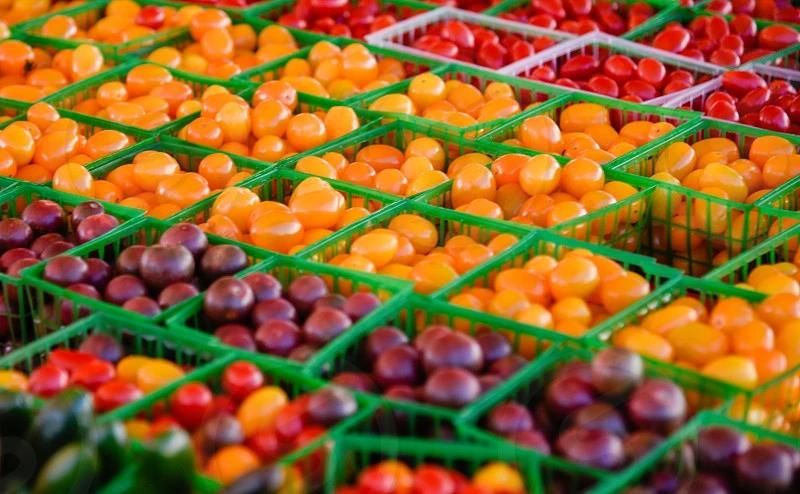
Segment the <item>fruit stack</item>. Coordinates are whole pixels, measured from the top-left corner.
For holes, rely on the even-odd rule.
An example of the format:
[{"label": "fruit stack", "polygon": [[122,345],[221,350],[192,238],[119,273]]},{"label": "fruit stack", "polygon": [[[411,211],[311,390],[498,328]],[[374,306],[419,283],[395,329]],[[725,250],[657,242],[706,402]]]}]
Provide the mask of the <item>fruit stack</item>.
[{"label": "fruit stack", "polygon": [[[5,0],[0,9],[0,492],[185,492],[239,494],[441,494],[766,492],[780,494],[800,491],[800,65],[800,10],[787,0],[365,0]],[[25,439],[37,454],[35,468],[19,469],[14,449]]]}]

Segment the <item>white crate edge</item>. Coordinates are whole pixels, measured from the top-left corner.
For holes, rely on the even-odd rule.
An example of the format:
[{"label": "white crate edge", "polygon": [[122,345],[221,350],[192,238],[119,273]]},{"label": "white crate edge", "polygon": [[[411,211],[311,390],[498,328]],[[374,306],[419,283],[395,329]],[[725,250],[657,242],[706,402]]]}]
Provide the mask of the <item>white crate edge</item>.
[{"label": "white crate edge", "polygon": [[[442,7],[414,16],[367,35],[364,40],[369,44],[385,48],[389,48],[400,52],[458,65],[463,65],[492,71],[490,68],[455,59],[444,57],[391,41],[395,37],[430,24],[446,20],[458,20],[468,22],[495,29],[499,29],[528,36],[542,36],[550,38],[556,41],[556,45],[576,39],[575,35],[555,30],[547,29],[451,7]],[[518,62],[514,62],[495,71],[501,74],[511,74],[507,70]],[[540,53],[546,52],[549,48]]]},{"label": "white crate edge", "polygon": [[518,61],[505,67],[506,73],[515,76],[528,70],[539,66],[567,53],[596,43],[614,48],[619,48],[632,52],[641,57],[653,57],[665,62],[672,62],[676,65],[688,66],[694,70],[712,75],[720,75],[728,69],[722,67],[683,56],[660,50],[598,31],[594,31],[568,41],[554,45],[540,52]]}]

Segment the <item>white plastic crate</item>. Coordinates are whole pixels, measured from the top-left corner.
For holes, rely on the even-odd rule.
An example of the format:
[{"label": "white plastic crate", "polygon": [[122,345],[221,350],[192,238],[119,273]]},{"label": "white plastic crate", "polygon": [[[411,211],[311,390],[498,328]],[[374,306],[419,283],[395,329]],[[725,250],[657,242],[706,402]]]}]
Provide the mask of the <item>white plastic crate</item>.
[{"label": "white plastic crate", "polygon": [[[699,111],[703,110],[706,98],[714,92],[721,88],[722,84],[722,78],[718,77],[700,85],[670,95],[669,99],[663,102],[662,106],[672,108],[688,107]],[[749,66],[745,66],[737,70],[750,70],[763,77],[768,83],[777,79],[783,79],[790,83],[800,92],[800,72],[782,68],[759,64]]]},{"label": "white plastic crate", "polygon": [[[506,73],[516,76],[527,77],[535,69],[542,66],[550,66],[557,74],[559,66],[575,55],[589,55],[598,56],[602,50],[613,54],[627,55],[635,59],[646,58],[654,58],[660,60],[667,68],[667,73],[676,69],[683,69],[693,74],[696,79],[701,76],[717,77],[726,70],[718,66],[679,55],[672,54],[601,32],[595,31],[551,47],[538,53],[509,65],[504,69]],[[661,106],[664,102],[674,98],[674,94],[667,94],[644,102],[644,103]]]},{"label": "white plastic crate", "polygon": [[[577,38],[568,33],[547,29],[449,7],[442,7],[401,21],[384,29],[372,33],[366,36],[367,43],[450,63],[462,64],[487,70],[492,70],[486,67],[455,59],[441,56],[417,49],[408,45],[426,33],[429,27],[447,20],[456,20],[486,28],[499,33],[508,33],[516,35],[529,42],[532,38],[545,37],[552,39],[556,44]],[[509,73],[507,68],[513,66],[516,62],[496,70],[500,73]]]}]

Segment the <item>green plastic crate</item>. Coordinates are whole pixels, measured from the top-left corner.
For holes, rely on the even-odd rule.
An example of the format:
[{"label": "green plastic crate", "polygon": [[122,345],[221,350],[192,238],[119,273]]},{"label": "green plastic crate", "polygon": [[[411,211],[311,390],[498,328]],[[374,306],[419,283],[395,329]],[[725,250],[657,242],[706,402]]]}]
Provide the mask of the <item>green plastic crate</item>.
[{"label": "green plastic crate", "polygon": [[[446,81],[456,80],[470,84],[477,88],[483,93],[489,84],[496,82],[506,84],[510,86],[523,114],[525,108],[532,104],[552,99],[566,93],[563,89],[558,87],[482,69],[454,64],[447,64],[434,68],[431,72]],[[428,119],[421,116],[395,113],[383,113],[389,117],[412,122],[421,126],[434,128],[439,131],[460,137],[474,139],[486,134],[512,120],[515,116],[502,118],[489,121],[476,123],[465,127],[459,127],[449,124]],[[394,94],[406,94],[411,83],[412,79],[407,79],[378,90],[372,91],[354,99],[354,103],[366,108],[370,107],[375,101],[384,96]]]},{"label": "green plastic crate", "polygon": [[83,341],[93,334],[103,334],[115,338],[122,346],[125,356],[138,355],[168,360],[185,367],[199,367],[212,361],[223,354],[214,352],[215,348],[203,338],[175,329],[168,330],[150,322],[135,322],[109,314],[94,314],[39,339],[25,341],[26,345],[0,359],[0,369],[13,369],[29,374],[48,361],[48,357],[51,351],[59,348],[77,350]]},{"label": "green plastic crate", "polygon": [[[678,23],[688,28],[690,22],[696,18],[720,15],[714,12],[708,11],[701,8],[687,8],[679,7],[663,12],[635,30],[627,33],[624,38],[646,44],[650,44],[654,36],[658,34],[663,28],[672,23]],[[741,65],[748,65],[756,63],[778,66],[791,69],[796,69],[800,67],[800,43],[798,43],[747,62]],[[760,19],[755,19],[758,30],[773,25],[783,23]],[[723,15],[728,22],[735,17],[734,15]]]},{"label": "green plastic crate", "polygon": [[[587,250],[596,255],[600,255],[615,261],[626,270],[634,272],[645,278],[652,285],[650,294],[605,319],[582,335],[581,339],[589,339],[606,328],[613,327],[634,313],[647,307],[669,290],[681,277],[680,272],[672,268],[655,263],[651,258],[617,250],[605,246],[588,243],[560,236],[546,230],[540,230],[516,245],[477,268],[463,275],[433,294],[436,298],[449,299],[470,287],[490,287],[495,276],[503,270],[522,267],[530,259],[538,255],[550,255],[559,260],[568,252],[578,249]],[[554,330],[541,328],[543,331],[554,332]]]},{"label": "green plastic crate", "polygon": [[[165,29],[143,37],[121,43],[108,43],[87,39],[67,39],[50,37],[41,34],[41,29],[47,20],[57,15],[67,15],[75,20],[79,30],[88,30],[99,20],[105,16],[105,10],[111,0],[93,0],[84,4],[50,13],[25,23],[22,29],[24,35],[33,41],[59,49],[73,49],[83,44],[90,44],[99,48],[105,57],[109,57],[119,60],[128,55],[139,55],[168,44],[188,29],[184,28],[175,28]],[[135,0],[138,5],[154,5],[161,6],[170,5],[170,3],[158,0]]]},{"label": "green plastic crate", "polygon": [[525,484],[527,492],[534,493],[544,492],[541,488],[537,462],[533,456],[521,450],[513,448],[500,448],[462,443],[444,443],[437,441],[423,439],[390,437],[382,436],[378,437],[354,434],[344,436],[337,439],[329,456],[326,472],[326,480],[323,492],[327,494],[334,494],[339,487],[356,484],[358,474],[364,469],[386,460],[398,460],[404,462],[412,468],[425,464],[433,464],[453,469],[468,476],[474,473],[481,467],[494,462],[506,462],[516,466]]},{"label": "green plastic crate", "polygon": [[[124,83],[128,74],[133,68],[144,65],[159,65],[143,61],[133,61],[104,72],[80,82],[68,86],[50,95],[43,100],[60,109],[73,109],[82,102],[95,98],[99,87],[110,82],[120,82]],[[248,88],[247,84],[234,80],[221,82],[215,79],[188,73],[180,70],[162,66],[172,74],[174,80],[188,84],[191,88],[196,99],[200,98],[205,90],[214,85],[221,86],[229,90],[233,94],[239,93]],[[144,129],[134,125],[120,124],[129,127],[133,127],[152,134],[159,134],[185,125],[197,118],[198,113],[179,118],[153,129]],[[108,120],[107,118],[95,117],[101,120]]]},{"label": "green plastic crate", "polygon": [[[90,298],[44,280],[44,264],[38,264],[24,270],[22,274],[28,296],[31,303],[36,334],[44,334],[60,327],[60,314],[72,314],[74,320],[81,314],[99,312],[111,314],[134,321],[144,322],[154,320],[159,323],[165,321],[189,300],[163,311],[154,318],[149,318],[104,301]],[[129,223],[109,234],[77,247],[67,253],[84,258],[101,258],[113,265],[113,260],[127,247],[133,245],[153,245],[172,224],[145,217]],[[240,273],[244,274],[256,270],[259,264],[264,258],[264,252],[252,248],[246,245],[239,245],[246,253],[251,265]],[[207,234],[210,245],[229,244],[226,239],[211,234]]]},{"label": "green plastic crate", "polygon": [[[384,59],[402,62],[408,78],[426,71],[433,67],[441,65],[441,63],[378,46],[366,45],[357,41],[341,38],[331,38],[331,42],[343,49],[351,44],[362,44],[379,62]],[[278,60],[256,66],[236,75],[237,79],[259,84],[274,80],[281,80],[286,64],[291,60],[307,60],[313,47],[306,47],[289,56],[288,60],[284,57]],[[327,98],[343,101],[352,101],[361,99],[374,91],[361,92],[345,97],[335,97],[329,94]]]},{"label": "green plastic crate", "polygon": [[[340,372],[370,373],[371,365],[363,350],[364,343],[373,330],[383,326],[393,326],[401,329],[411,342],[426,326],[443,324],[465,333],[472,335],[484,330],[503,333],[509,340],[514,351],[532,363],[551,347],[576,340],[566,335],[534,327],[481,312],[475,311],[430,298],[413,295],[404,304],[401,310],[383,312],[381,318],[371,317],[370,326],[364,328],[347,341],[349,345],[323,349],[315,363],[307,366],[308,371],[328,381]],[[459,416],[466,414],[474,407],[493,396],[503,393],[505,382],[484,393],[474,402],[460,409],[451,409],[421,402],[409,402],[384,397],[379,390],[367,394],[383,405],[384,415],[375,417],[372,432],[382,435],[393,435],[412,432],[419,438],[433,434],[442,436],[441,424],[451,420],[456,424]],[[409,416],[416,420],[409,423],[405,416]],[[431,422],[435,417],[439,420]]]},{"label": "green plastic crate", "polygon": [[781,374],[760,385],[750,392],[744,394],[735,401],[727,411],[727,415],[735,420],[768,429],[782,435],[792,438],[795,442],[800,441],[800,417],[797,405],[800,394],[800,362]]},{"label": "green plastic crate", "polygon": [[[437,230],[437,246],[442,246],[452,237],[458,235],[469,235],[477,242],[485,244],[498,235],[505,234],[515,236],[521,240],[532,233],[529,229],[513,223],[482,218],[413,201],[401,201],[376,214],[363,219],[328,237],[316,246],[305,251],[305,256],[315,262],[326,263],[338,255],[348,253],[353,242],[361,236],[376,228],[386,228],[395,217],[403,214],[408,215],[419,216],[431,222]],[[387,279],[382,275],[372,275],[377,279]]]},{"label": "green plastic crate", "polygon": [[[6,309],[0,317],[0,324],[9,327],[9,340],[14,344],[26,343],[32,339],[32,331],[31,308],[21,278],[16,278],[0,272],[0,289],[2,289],[2,299],[6,304]],[[0,193],[0,210],[3,218],[19,218],[21,213],[25,206],[38,199],[47,199],[57,202],[69,213],[73,208],[88,199],[82,197],[53,190],[49,188],[20,183]],[[106,212],[118,219],[121,225],[138,218],[140,214],[135,210],[115,205],[105,205]],[[122,227],[119,227],[106,235],[112,235]]]},{"label": "green plastic crate", "polygon": [[[138,154],[147,151],[155,151],[167,153],[177,160],[182,170],[188,172],[196,172],[201,161],[210,154],[219,153],[227,155],[232,159],[236,166],[237,171],[243,171],[250,172],[252,177],[270,168],[268,164],[221,150],[214,150],[179,140],[170,136],[165,136],[160,138],[143,141],[131,147],[97,161],[92,164],[90,171],[95,179],[103,179],[114,170],[123,165],[130,164]],[[170,222],[178,218],[189,218],[185,211],[191,211],[192,205],[182,210],[166,220]]]},{"label": "green plastic crate", "polygon": [[[229,364],[242,359],[238,354],[227,354],[206,365],[198,368],[176,381],[131,404],[119,408],[103,416],[103,421],[120,420],[128,420],[136,418],[149,418],[157,415],[159,411],[169,407],[169,401],[173,393],[185,384],[193,382],[203,382],[214,391],[220,390],[222,374]],[[276,463],[286,465],[295,465],[310,483],[309,475],[314,465],[314,460],[302,461],[308,456],[321,448],[325,448],[331,437],[335,437],[352,425],[361,421],[372,412],[372,404],[356,396],[359,408],[356,413],[330,428],[322,435],[301,448],[281,457]],[[324,382],[298,373],[292,368],[285,368],[259,361],[252,361],[266,377],[269,385],[281,387],[292,400],[300,395],[318,390],[329,385]],[[221,488],[212,480],[207,478],[206,483],[212,492]]]},{"label": "green plastic crate", "polygon": [[[273,275],[285,288],[298,277],[307,274],[312,274],[322,277],[328,285],[330,292],[346,295],[360,291],[368,291],[377,295],[382,301],[381,306],[371,313],[353,324],[348,330],[314,354],[305,362],[294,362],[279,357],[233,349],[217,341],[213,336],[209,336],[216,344],[230,352],[242,355],[249,359],[279,362],[281,366],[293,368],[309,374],[320,367],[329,353],[336,352],[375,324],[375,320],[380,320],[402,307],[409,289],[407,284],[396,280],[350,271],[327,265],[321,265],[296,257],[274,255],[271,259],[249,270],[238,273],[237,278],[253,272],[263,272]],[[171,313],[168,322],[169,326],[193,332],[207,334],[213,332],[216,326],[203,315],[203,292],[180,305],[177,310]]]},{"label": "green plastic crate", "polygon": [[[579,103],[592,103],[608,108],[610,124],[618,130],[626,124],[634,121],[643,120],[654,122],[666,122],[676,126],[674,130],[635,150],[605,164],[606,167],[611,167],[623,160],[638,153],[643,149],[679,132],[683,128],[693,125],[700,116],[698,112],[656,107],[609,98],[595,94],[579,92],[571,92],[559,97],[554,98],[511,118],[503,124],[484,135],[479,139],[496,142],[501,142],[511,139],[516,139],[518,130],[522,124],[527,118],[539,115],[546,115],[558,123],[564,108]],[[507,146],[517,152],[525,148],[520,145],[510,144]]]},{"label": "green plastic crate", "polygon": [[[492,438],[508,445],[506,440],[490,432],[483,427],[483,421],[495,406],[508,401],[515,401],[530,407],[543,399],[542,394],[555,373],[570,362],[590,362],[594,352],[587,349],[570,346],[563,346],[552,350],[511,378],[504,387],[505,393],[490,400],[485,400],[468,415],[463,416],[464,420],[475,425],[476,433],[488,440]],[[703,378],[684,372],[678,368],[645,358],[645,376],[652,378],[669,379],[683,388],[685,393],[689,394],[690,411],[695,413],[701,410],[727,406],[736,395],[736,389],[725,384]],[[584,492],[594,484],[613,478],[620,473],[575,464],[553,455],[549,456],[534,453],[545,461],[557,464],[568,470],[573,470],[582,474],[559,479],[567,483],[566,492]]]},{"label": "green plastic crate", "polygon": [[[98,490],[98,494],[115,494],[131,492],[135,492],[143,487],[138,484],[141,479],[141,473],[140,466],[133,459],[133,463],[128,466],[121,472],[105,485],[102,489]],[[191,489],[191,494],[214,494],[218,493],[221,487],[216,481],[205,476],[195,473],[192,478]],[[142,447],[140,442],[133,440],[131,447],[132,451],[136,451]]]},{"label": "green plastic crate", "polygon": [[[287,205],[295,188],[307,179],[317,177],[290,169],[278,168],[256,174],[237,185],[249,189],[258,194],[263,201],[276,201]],[[393,196],[345,182],[324,178],[320,178],[343,196],[345,200],[345,208],[350,208],[356,206],[366,207],[372,214],[399,200]],[[196,223],[206,222],[212,215],[212,207],[219,195],[215,194],[176,214],[170,219],[176,221],[188,221]],[[312,248],[314,244],[310,244],[295,253],[302,257],[305,252]],[[262,249],[266,252],[272,252],[267,249],[253,245],[252,248]],[[230,239],[237,243],[241,242],[236,239]]]},{"label": "green plastic crate", "polygon": [[778,443],[794,449],[798,449],[798,443],[791,439],[761,428],[737,423],[721,414],[711,411],[705,411],[698,415],[678,432],[668,438],[644,456],[633,466],[615,475],[608,481],[590,491],[593,494],[610,494],[625,492],[644,481],[647,476],[661,468],[666,468],[670,471],[682,474],[690,478],[694,471],[694,465],[685,463],[689,457],[694,459],[694,455],[682,454],[681,449],[696,444],[698,433],[705,428],[722,426],[734,429],[746,435],[753,442],[759,442]]}]

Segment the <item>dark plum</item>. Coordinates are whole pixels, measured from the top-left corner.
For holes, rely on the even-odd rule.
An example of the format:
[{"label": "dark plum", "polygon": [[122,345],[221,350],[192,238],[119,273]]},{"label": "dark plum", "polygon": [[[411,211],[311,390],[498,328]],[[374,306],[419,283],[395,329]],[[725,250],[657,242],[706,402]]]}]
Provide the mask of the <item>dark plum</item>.
[{"label": "dark plum", "polygon": [[474,374],[461,368],[445,368],[434,371],[428,378],[423,389],[423,395],[426,401],[433,404],[450,408],[460,408],[467,405],[477,399],[480,394],[480,384]]},{"label": "dark plum", "polygon": [[115,363],[122,359],[124,355],[124,351],[117,339],[107,334],[101,333],[94,333],[86,338],[80,345],[78,350],[95,356],[100,359],[110,362]]},{"label": "dark plum", "polygon": [[60,205],[53,201],[45,199],[40,199],[32,202],[25,207],[20,215],[22,220],[29,225],[36,234],[42,234],[60,232],[64,230],[65,224],[65,215],[64,211]]},{"label": "dark plum", "polygon": [[19,218],[5,218],[0,221],[0,251],[4,251],[18,247],[26,247],[33,241],[33,232],[30,226]]},{"label": "dark plum", "polygon": [[358,406],[351,393],[343,388],[335,386],[329,386],[312,394],[309,400],[307,413],[312,420],[317,423],[324,426],[331,426],[352,415],[357,411]]},{"label": "dark plum", "polygon": [[328,294],[328,289],[325,283],[320,277],[313,275],[302,275],[294,280],[289,286],[288,291],[288,298],[300,312],[306,312],[312,309],[315,302]]},{"label": "dark plum", "polygon": [[387,398],[393,399],[401,401],[417,401],[418,395],[416,391],[411,386],[403,385],[395,385],[388,388],[384,394]]},{"label": "dark plum", "polygon": [[148,317],[154,317],[161,313],[161,309],[158,303],[154,300],[148,297],[143,296],[139,296],[128,300],[122,305],[124,309],[141,314]]},{"label": "dark plum", "polygon": [[119,226],[119,221],[113,216],[103,213],[104,214],[94,215],[87,218],[80,223],[75,230],[77,243],[81,244],[86,243],[107,233]]},{"label": "dark plum", "polygon": [[735,459],[735,468],[738,485],[744,492],[786,492],[791,487],[794,476],[794,467],[792,457],[782,448],[772,444],[763,443],[754,445]]},{"label": "dark plum", "polygon": [[[16,261],[8,268],[7,274],[12,277],[19,277],[21,271],[31,266],[38,264],[39,261],[37,259],[29,258],[24,258]],[[9,292],[12,287],[8,286]]]},{"label": "dark plum", "polygon": [[243,325],[239,324],[231,323],[233,324],[225,324],[218,327],[214,332],[214,336],[220,339],[224,339],[228,336],[235,334],[243,334],[250,335],[250,329]]},{"label": "dark plum", "polygon": [[484,362],[481,348],[474,338],[463,333],[452,331],[431,340],[424,348],[422,352],[423,363],[427,372],[431,372],[437,369],[452,367],[459,367],[476,373],[481,370]]},{"label": "dark plum", "polygon": [[38,255],[36,256],[41,256],[42,252],[52,243],[59,241],[65,241],[64,236],[59,233],[50,233],[39,236],[31,243],[30,248]]},{"label": "dark plum", "polygon": [[112,277],[112,269],[106,262],[101,259],[94,258],[90,258],[85,261],[88,268],[87,273],[84,281],[99,290],[104,290],[108,283]]},{"label": "dark plum", "polygon": [[622,441],[619,437],[607,431],[600,429],[589,429],[578,427],[573,427],[559,436],[556,442],[556,450],[567,459],[580,464],[602,469],[611,470],[621,467],[625,460]]},{"label": "dark plum", "polygon": [[326,308],[322,308],[314,311],[306,320],[303,325],[303,333],[307,341],[312,344],[321,346],[326,344],[350,328],[352,322],[348,316],[342,311],[336,309]]},{"label": "dark plum", "polygon": [[[82,304],[77,304],[77,309],[75,303],[71,300],[63,298],[60,302],[60,307],[59,322],[63,325],[69,324],[74,321],[77,317],[84,317],[90,314],[90,309]],[[96,300],[100,299],[99,292],[91,285],[84,283],[76,283],[67,287],[68,290]]]},{"label": "dark plum", "polygon": [[239,246],[223,244],[210,246],[201,257],[200,266],[200,275],[208,282],[212,282],[220,277],[233,275],[246,268],[249,263],[246,253]]},{"label": "dark plum", "polygon": [[157,301],[159,306],[163,309],[171,307],[198,294],[199,292],[195,286],[189,283],[183,282],[177,282],[166,286],[160,293]]},{"label": "dark plum", "polygon": [[219,338],[220,342],[226,345],[249,351],[256,351],[257,347],[256,343],[252,335],[249,333],[231,333]]},{"label": "dark plum", "polygon": [[729,494],[729,490],[725,486],[718,478],[708,475],[700,474],[683,483],[677,492],[677,494]]},{"label": "dark plum", "polygon": [[140,276],[149,287],[159,291],[173,283],[191,281],[194,275],[195,267],[194,258],[189,250],[179,245],[172,246],[154,245],[146,249],[143,253],[140,260]]},{"label": "dark plum", "polygon": [[359,391],[366,392],[372,392],[376,391],[375,383],[369,374],[357,372],[342,372],[333,377],[330,381],[334,384]]},{"label": "dark plum", "polygon": [[164,246],[177,245],[181,245],[188,249],[197,259],[205,252],[208,247],[208,240],[204,232],[196,225],[189,223],[180,223],[169,228],[162,234],[159,240],[159,244]]},{"label": "dark plum", "polygon": [[517,403],[511,402],[507,402],[499,405],[493,408],[487,419],[487,425],[488,429],[499,435],[506,436],[519,432],[531,430],[534,428],[534,423],[533,418],[528,410],[523,406]]},{"label": "dark plum", "polygon": [[[12,317],[15,315],[13,311],[9,310],[4,297],[0,294],[0,339],[4,339],[9,336],[13,323]],[[5,347],[0,350],[0,355],[5,355],[7,352]]]},{"label": "dark plum", "polygon": [[282,292],[282,286],[278,280],[272,275],[265,273],[250,273],[242,279],[252,288],[256,302],[261,302],[267,300],[272,300],[280,297]]},{"label": "dark plum", "polygon": [[583,407],[576,412],[572,420],[574,426],[590,429],[601,429],[622,437],[627,433],[624,416],[612,406],[606,403],[598,402]]},{"label": "dark plum", "polygon": [[680,487],[682,479],[680,473],[671,469],[663,468],[651,474],[650,479],[650,485],[655,492],[659,494],[666,493],[676,493]]},{"label": "dark plum", "polygon": [[266,300],[255,304],[251,315],[251,319],[254,326],[257,327],[271,320],[280,320],[291,321],[296,320],[297,316],[295,307],[285,299],[280,298],[270,300]]},{"label": "dark plum", "polygon": [[500,333],[489,331],[482,331],[475,338],[481,349],[486,365],[490,366],[499,359],[506,357],[512,354],[513,350],[510,343],[506,337]]},{"label": "dark plum", "polygon": [[[62,255],[52,258],[45,266],[43,275],[44,279],[60,286],[67,286],[84,281],[88,270],[88,266],[84,260],[75,256]],[[25,261],[24,259],[18,262]]]},{"label": "dark plum", "polygon": [[431,342],[439,337],[452,332],[452,329],[444,325],[431,325],[422,330],[414,339],[414,347],[422,352]]},{"label": "dark plum", "polygon": [[381,387],[386,388],[397,385],[407,385],[412,386],[419,382],[421,375],[421,371],[418,351],[407,345],[401,345],[389,349],[382,353],[374,363],[373,368],[373,374],[376,380]]},{"label": "dark plum", "polygon": [[314,304],[312,311],[321,308],[331,308],[339,310],[343,310],[344,309],[347,298],[340,294],[329,294],[317,300]]},{"label": "dark plum", "polygon": [[628,402],[628,416],[637,427],[659,433],[666,434],[674,431],[684,423],[688,412],[688,407],[683,391],[674,382],[663,379],[651,379],[646,381],[633,392]]},{"label": "dark plum", "polygon": [[71,213],[71,221],[74,229],[85,219],[95,215],[103,214],[105,211],[103,206],[99,202],[93,201],[87,201],[76,206]]},{"label": "dark plum", "polygon": [[556,379],[548,385],[545,394],[545,402],[549,410],[553,417],[562,420],[569,417],[578,410],[595,402],[596,399],[594,389],[588,384],[578,378],[569,376]]},{"label": "dark plum", "polygon": [[312,345],[306,344],[302,344],[294,349],[288,356],[288,359],[297,362],[305,362],[312,357],[317,350],[317,348]]},{"label": "dark plum", "polygon": [[7,251],[0,256],[0,268],[4,273],[18,260],[27,258],[38,259],[37,253],[28,248],[18,247],[19,248],[14,248]]},{"label": "dark plum", "polygon": [[78,293],[96,300],[99,300],[101,297],[99,291],[93,286],[89,284],[85,283],[76,283],[67,287],[68,290]]},{"label": "dark plum", "polygon": [[287,356],[291,351],[302,343],[302,333],[294,322],[274,319],[261,324],[254,334],[254,338],[260,351],[270,354],[280,356]]},{"label": "dark plum", "polygon": [[625,455],[628,462],[632,462],[642,457],[648,453],[662,442],[664,438],[660,435],[650,431],[635,431],[623,439],[623,447]]},{"label": "dark plum", "polygon": [[254,305],[254,297],[249,285],[238,279],[230,277],[224,277],[217,280],[209,286],[204,299],[204,313],[214,322],[219,324],[244,320],[248,316]]},{"label": "dark plum", "polygon": [[143,245],[134,245],[126,248],[120,253],[115,262],[115,269],[118,274],[130,274],[138,276],[141,263],[141,259],[147,247]]},{"label": "dark plum", "polygon": [[496,361],[490,366],[489,371],[503,379],[507,378],[519,371],[523,367],[528,363],[524,358],[515,354],[511,354]]},{"label": "dark plum", "polygon": [[199,437],[200,447],[206,455],[211,455],[223,447],[240,444],[244,441],[244,434],[239,422],[234,416],[227,414],[218,414],[205,422],[199,432]]},{"label": "dark plum", "polygon": [[481,394],[485,393],[491,389],[495,388],[503,382],[503,379],[497,375],[491,374],[486,374],[479,377],[479,381],[481,388]]},{"label": "dark plum", "polygon": [[746,451],[750,446],[749,441],[745,435],[729,427],[708,427],[700,431],[697,438],[696,453],[698,465],[702,468],[711,470],[728,471],[732,470],[734,458]]},{"label": "dark plum", "polygon": [[408,344],[408,336],[397,328],[389,326],[384,326],[376,329],[367,337],[364,346],[365,352],[369,361],[373,362],[382,354],[392,348]]},{"label": "dark plum", "polygon": [[532,449],[547,455],[551,454],[551,448],[546,438],[540,431],[534,430],[523,430],[511,434],[507,437],[510,441],[521,446]]},{"label": "dark plum", "polygon": [[365,316],[377,308],[381,303],[379,298],[372,293],[366,292],[361,292],[351,295],[347,300],[343,308],[344,311],[354,322]]},{"label": "dark plum", "polygon": [[147,296],[147,290],[143,281],[137,277],[125,274],[117,276],[111,279],[105,288],[103,298],[107,301],[116,305],[122,305],[129,300],[138,297]]},{"label": "dark plum", "polygon": [[42,260],[52,258],[60,255],[75,247],[75,244],[67,241],[56,241],[49,244],[43,251],[40,256]]},{"label": "dark plum", "polygon": [[590,362],[578,361],[574,361],[566,364],[560,368],[559,368],[553,379],[554,381],[563,377],[573,377],[582,381],[590,385],[592,384],[592,371]]},{"label": "dark plum", "polygon": [[612,397],[625,395],[641,383],[644,373],[644,362],[638,354],[621,348],[611,347],[599,352],[593,359],[591,364],[592,378],[592,384],[601,395]]}]

